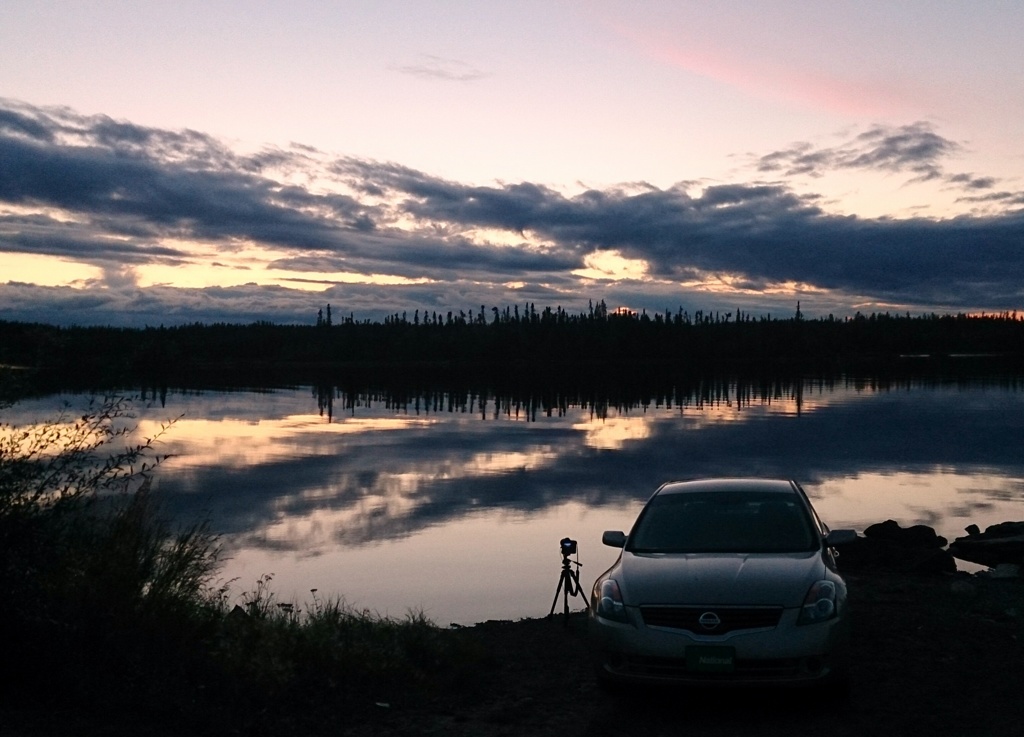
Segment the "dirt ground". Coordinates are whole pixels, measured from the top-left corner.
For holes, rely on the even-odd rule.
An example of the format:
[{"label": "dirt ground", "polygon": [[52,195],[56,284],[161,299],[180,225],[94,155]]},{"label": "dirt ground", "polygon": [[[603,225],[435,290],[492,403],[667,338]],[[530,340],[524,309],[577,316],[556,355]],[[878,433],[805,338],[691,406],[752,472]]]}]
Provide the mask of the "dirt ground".
[{"label": "dirt ground", "polygon": [[832,737],[876,735],[1004,735],[1024,732],[1024,582],[958,576],[907,579],[891,575],[847,576],[854,613],[852,687],[847,702],[831,703],[801,691],[678,690],[611,696],[598,689],[587,658],[584,617],[576,615],[565,628],[563,618],[484,623],[465,630],[465,636],[477,639],[489,654],[489,669],[475,693],[452,694],[424,708],[400,713],[381,706],[379,717],[355,734],[544,735],[752,735],[828,734]]},{"label": "dirt ground", "polygon": [[[967,577],[963,575],[908,578],[890,574],[847,576],[854,613],[852,684],[848,702],[828,702],[810,692],[759,690],[669,690],[610,696],[597,687],[587,653],[584,616],[574,614],[566,627],[563,618],[484,623],[459,630],[459,636],[471,639],[483,654],[479,677],[467,686],[410,709],[388,704],[371,705],[370,715],[333,734],[366,735],[432,735],[490,737],[505,735],[655,735],[791,737],[796,734],[827,734],[831,737],[934,734],[982,737],[1024,733],[1024,582]],[[77,722],[74,715],[30,713],[15,711],[0,712],[0,735],[15,737],[151,734],[180,737],[160,730]]]}]

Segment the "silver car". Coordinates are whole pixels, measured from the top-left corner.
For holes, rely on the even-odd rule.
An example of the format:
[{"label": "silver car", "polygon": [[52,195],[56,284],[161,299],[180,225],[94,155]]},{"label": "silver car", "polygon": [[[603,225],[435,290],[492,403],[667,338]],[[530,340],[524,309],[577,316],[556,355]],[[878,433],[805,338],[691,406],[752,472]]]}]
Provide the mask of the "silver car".
[{"label": "silver car", "polygon": [[598,677],[603,683],[626,682],[744,685],[845,685],[849,635],[846,584],[836,571],[833,546],[857,538],[853,530],[830,531],[819,519],[803,489],[794,481],[755,479],[710,479],[668,483],[660,487],[643,508],[628,536],[620,531],[604,532],[603,544],[623,548],[617,562],[595,581],[588,625],[598,662]]}]

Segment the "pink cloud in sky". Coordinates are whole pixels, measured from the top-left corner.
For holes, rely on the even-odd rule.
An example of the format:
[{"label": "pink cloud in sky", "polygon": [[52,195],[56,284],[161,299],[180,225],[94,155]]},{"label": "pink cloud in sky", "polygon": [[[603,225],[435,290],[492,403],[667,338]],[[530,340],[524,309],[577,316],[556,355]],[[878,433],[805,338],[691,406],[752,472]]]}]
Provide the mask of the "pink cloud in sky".
[{"label": "pink cloud in sky", "polygon": [[740,44],[696,38],[693,33],[676,29],[662,30],[642,29],[607,19],[604,25],[644,53],[662,63],[731,87],[746,94],[766,100],[798,105],[845,116],[865,118],[893,115],[920,114],[913,106],[912,98],[896,78],[879,79],[877,72],[848,64],[844,70],[834,59],[822,60],[820,64],[804,52],[788,54],[786,50],[764,48],[744,50]]}]

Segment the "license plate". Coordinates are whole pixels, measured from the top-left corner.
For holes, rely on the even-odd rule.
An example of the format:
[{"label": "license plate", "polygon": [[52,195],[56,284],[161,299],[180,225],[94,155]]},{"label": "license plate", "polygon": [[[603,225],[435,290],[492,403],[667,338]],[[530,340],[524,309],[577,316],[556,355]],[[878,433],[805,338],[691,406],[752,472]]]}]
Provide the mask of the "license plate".
[{"label": "license plate", "polygon": [[733,672],[735,664],[735,651],[733,647],[711,646],[691,646],[686,649],[687,669],[692,672],[721,673]]}]

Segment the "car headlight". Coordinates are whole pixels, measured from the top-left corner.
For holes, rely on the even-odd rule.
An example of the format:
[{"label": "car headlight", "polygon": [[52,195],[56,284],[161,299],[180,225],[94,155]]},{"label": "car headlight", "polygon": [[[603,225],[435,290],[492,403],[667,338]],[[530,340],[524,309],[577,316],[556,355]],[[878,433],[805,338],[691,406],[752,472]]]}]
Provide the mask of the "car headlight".
[{"label": "car headlight", "polygon": [[811,624],[828,620],[837,615],[837,593],[835,583],[826,579],[813,583],[806,596],[797,623],[799,625]]},{"label": "car headlight", "polygon": [[605,579],[599,583],[599,587],[595,587],[596,609],[598,616],[605,619],[622,622],[628,622],[624,604],[618,584],[614,579]]}]

